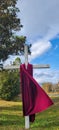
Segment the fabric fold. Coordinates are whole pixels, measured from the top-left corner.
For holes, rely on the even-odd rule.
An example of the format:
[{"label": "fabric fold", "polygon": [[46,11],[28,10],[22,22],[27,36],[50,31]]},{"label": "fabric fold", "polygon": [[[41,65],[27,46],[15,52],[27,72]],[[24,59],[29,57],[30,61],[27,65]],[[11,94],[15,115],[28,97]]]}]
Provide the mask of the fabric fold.
[{"label": "fabric fold", "polygon": [[[34,121],[35,117],[35,113],[37,113],[47,109],[49,106],[53,105],[53,102],[50,98],[42,88],[36,81],[33,77],[33,66],[32,65],[28,63],[27,69],[26,70],[25,64],[20,65],[20,71],[21,79],[22,93],[23,108],[23,115],[25,116],[29,115],[30,117],[30,121],[32,121]],[[31,120],[31,116],[32,116],[32,120]]]}]

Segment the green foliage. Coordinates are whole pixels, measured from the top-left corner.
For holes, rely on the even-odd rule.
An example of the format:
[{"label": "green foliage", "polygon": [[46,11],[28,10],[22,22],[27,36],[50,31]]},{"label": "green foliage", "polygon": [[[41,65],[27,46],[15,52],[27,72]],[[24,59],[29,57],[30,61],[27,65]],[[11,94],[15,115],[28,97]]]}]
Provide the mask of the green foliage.
[{"label": "green foliage", "polygon": [[17,57],[13,63],[13,65],[20,65],[21,63],[21,61],[19,57]]},{"label": "green foliage", "polygon": [[9,55],[16,54],[18,54],[19,50],[20,52],[21,45],[23,46],[26,40],[26,37],[23,37],[23,36],[19,38],[20,37],[14,36],[15,31],[19,31],[23,26],[21,25],[20,18],[18,18],[17,14],[19,11],[20,10],[16,7],[17,1],[18,0],[0,0],[0,59],[4,60],[3,61],[7,59]]},{"label": "green foliage", "polygon": [[0,72],[0,79],[1,77],[0,84],[0,97],[3,99],[7,100],[11,100],[20,93],[20,84],[19,75],[18,71],[13,71],[15,72],[10,71],[12,72],[8,71],[9,72],[2,71],[4,72]]}]

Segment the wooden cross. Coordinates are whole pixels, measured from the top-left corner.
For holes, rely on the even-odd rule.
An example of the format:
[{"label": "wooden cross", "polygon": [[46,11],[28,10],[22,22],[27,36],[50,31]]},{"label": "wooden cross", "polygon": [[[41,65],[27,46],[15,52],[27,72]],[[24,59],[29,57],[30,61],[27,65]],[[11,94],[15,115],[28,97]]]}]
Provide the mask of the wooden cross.
[{"label": "wooden cross", "polygon": [[[29,46],[25,45],[24,50],[25,62],[26,67],[27,69],[28,61],[28,47]],[[30,127],[30,125],[29,116],[25,116],[25,129],[29,129]],[[50,68],[50,66],[48,65],[33,65],[33,68],[37,68],[35,69],[42,68]]]},{"label": "wooden cross", "polygon": [[[0,64],[0,70],[4,69],[2,70],[8,70],[19,69],[21,67],[18,65],[12,65],[2,66],[2,64]],[[26,44],[24,47],[24,51],[25,63],[27,69],[28,61],[28,46]],[[40,64],[42,65],[33,65],[34,70],[35,69],[38,69],[41,68],[39,69],[44,68],[50,68],[50,67],[47,63],[47,65]],[[27,116],[25,116],[25,129],[29,129],[30,127],[29,115]]]}]

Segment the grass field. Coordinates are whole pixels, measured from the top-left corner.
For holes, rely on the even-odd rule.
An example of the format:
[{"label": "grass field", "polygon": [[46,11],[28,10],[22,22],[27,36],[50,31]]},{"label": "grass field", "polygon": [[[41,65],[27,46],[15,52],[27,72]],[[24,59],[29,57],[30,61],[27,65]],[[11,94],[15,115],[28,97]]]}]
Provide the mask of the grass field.
[{"label": "grass field", "polygon": [[[18,101],[19,102],[13,102],[9,101],[11,102],[0,100],[0,130],[24,130],[24,119],[22,115],[22,103]],[[45,111],[38,114],[36,116],[35,122],[30,124],[30,130],[59,130],[59,97],[55,97],[54,99],[53,97],[54,105]]]}]

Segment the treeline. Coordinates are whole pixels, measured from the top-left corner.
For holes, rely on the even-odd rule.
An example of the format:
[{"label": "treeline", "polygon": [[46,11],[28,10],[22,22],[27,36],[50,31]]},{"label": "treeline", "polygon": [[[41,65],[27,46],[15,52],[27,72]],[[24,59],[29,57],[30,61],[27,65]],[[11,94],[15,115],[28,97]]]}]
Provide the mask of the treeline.
[{"label": "treeline", "polygon": [[42,86],[44,90],[48,93],[53,92],[59,92],[59,81],[57,84],[53,84],[49,82],[45,83],[43,83]]}]

